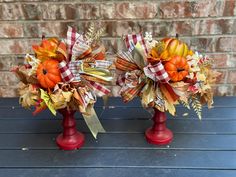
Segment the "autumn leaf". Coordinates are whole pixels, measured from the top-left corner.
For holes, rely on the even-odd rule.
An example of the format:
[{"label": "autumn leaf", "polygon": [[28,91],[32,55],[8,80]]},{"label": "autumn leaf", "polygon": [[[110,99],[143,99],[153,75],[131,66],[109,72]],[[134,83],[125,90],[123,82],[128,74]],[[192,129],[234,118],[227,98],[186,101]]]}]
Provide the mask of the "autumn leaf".
[{"label": "autumn leaf", "polygon": [[25,85],[26,84],[21,83],[19,89],[19,94],[20,96],[19,101],[21,105],[25,108],[28,108],[34,105],[35,105],[36,102],[39,98],[39,93],[37,89],[34,85],[29,84]]},{"label": "autumn leaf", "polygon": [[43,98],[43,100],[47,106],[49,110],[50,110],[52,114],[56,116],[56,111],[54,107],[53,106],[52,100],[51,99],[47,92],[46,92],[42,89],[40,89],[40,96],[42,100]]}]

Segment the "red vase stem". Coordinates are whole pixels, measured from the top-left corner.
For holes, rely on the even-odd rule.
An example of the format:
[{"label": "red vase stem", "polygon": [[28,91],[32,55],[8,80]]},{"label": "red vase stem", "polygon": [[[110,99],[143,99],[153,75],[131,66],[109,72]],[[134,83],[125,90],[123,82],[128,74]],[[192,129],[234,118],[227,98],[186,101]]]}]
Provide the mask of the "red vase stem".
[{"label": "red vase stem", "polygon": [[153,125],[151,128],[147,129],[145,133],[146,139],[150,144],[162,145],[166,145],[170,143],[171,142],[173,138],[173,134],[166,126],[166,116],[165,112],[162,112],[156,109],[155,108],[155,113],[153,117],[154,124]]},{"label": "red vase stem", "polygon": [[84,135],[76,130],[76,121],[74,117],[75,111],[69,110],[65,108],[66,109],[63,109],[59,110],[59,113],[61,113],[63,117],[63,123],[62,121],[63,131],[56,139],[57,144],[61,149],[66,150],[72,150],[80,148],[84,143]]}]

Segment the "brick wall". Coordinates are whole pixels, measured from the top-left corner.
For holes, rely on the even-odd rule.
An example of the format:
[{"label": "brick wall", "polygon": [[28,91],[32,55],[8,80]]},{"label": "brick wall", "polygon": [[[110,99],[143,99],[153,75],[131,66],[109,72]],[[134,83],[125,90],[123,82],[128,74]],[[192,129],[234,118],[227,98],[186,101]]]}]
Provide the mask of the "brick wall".
[{"label": "brick wall", "polygon": [[236,0],[199,0],[179,1],[162,0],[148,1],[144,0],[136,1],[132,0],[128,1],[90,0],[53,0],[49,1],[43,0],[0,0],[0,96],[5,97],[17,96],[16,89],[17,80],[13,74],[9,72],[10,67],[19,63],[22,63],[24,54],[31,51],[31,44],[38,42],[43,32],[47,36],[55,36],[64,37],[67,29],[67,25],[72,25],[78,27],[81,33],[91,21],[95,21],[106,27],[106,33],[103,38],[107,51],[111,54],[122,48],[120,36],[133,31],[137,32],[142,31],[151,31],[156,38],[160,38],[166,36],[174,36],[177,32],[181,39],[191,45],[194,45],[193,49],[206,53],[215,58],[214,67],[223,74],[215,86],[215,95],[236,95]]}]

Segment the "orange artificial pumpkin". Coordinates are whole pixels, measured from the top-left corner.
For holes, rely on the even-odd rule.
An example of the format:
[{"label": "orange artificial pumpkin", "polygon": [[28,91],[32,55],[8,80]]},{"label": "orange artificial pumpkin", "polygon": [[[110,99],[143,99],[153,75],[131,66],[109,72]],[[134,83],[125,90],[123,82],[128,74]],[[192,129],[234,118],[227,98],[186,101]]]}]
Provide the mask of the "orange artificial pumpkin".
[{"label": "orange artificial pumpkin", "polygon": [[61,76],[59,69],[59,62],[56,60],[52,59],[48,59],[38,65],[37,72],[36,71],[38,82],[39,80],[40,85],[44,88],[54,88],[54,87],[57,83],[62,81]]},{"label": "orange artificial pumpkin", "polygon": [[169,55],[169,57],[179,56],[184,57],[186,57],[188,55],[192,55],[192,52],[185,43],[175,38],[166,38],[161,41],[164,42],[165,46],[165,49],[163,50],[167,50]]},{"label": "orange artificial pumpkin", "polygon": [[169,61],[165,63],[164,67],[169,76],[172,81],[177,82],[182,80],[188,75],[189,67],[189,66],[187,62],[186,58],[180,56],[176,56],[172,58]]}]

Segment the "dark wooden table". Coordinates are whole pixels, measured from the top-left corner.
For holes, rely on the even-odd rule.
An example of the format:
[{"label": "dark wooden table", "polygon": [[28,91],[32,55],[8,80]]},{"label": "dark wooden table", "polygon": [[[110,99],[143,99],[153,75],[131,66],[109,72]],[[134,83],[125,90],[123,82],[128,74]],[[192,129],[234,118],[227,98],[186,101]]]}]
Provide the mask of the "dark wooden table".
[{"label": "dark wooden table", "polygon": [[[146,110],[142,109],[138,100],[125,104],[118,98],[110,98],[107,109],[103,109],[101,99],[96,105],[96,109],[102,123],[107,131],[107,133],[99,135],[97,140],[93,139],[79,113],[76,114],[78,127],[79,130],[85,133],[86,139],[86,143],[82,149],[73,151],[65,151],[59,150],[55,144],[55,138],[61,130],[61,119],[59,114],[56,118],[47,111],[43,112],[37,116],[33,117],[30,110],[25,110],[19,106],[17,99],[0,99],[0,177],[81,177],[163,177],[236,177],[236,97],[219,97],[215,99],[215,108],[210,110],[205,107],[203,109],[203,117],[200,122],[193,111],[188,111],[182,107],[178,107],[176,119],[168,115],[168,126],[174,133],[174,141],[168,146],[156,146],[147,144],[144,138],[144,132],[152,123],[151,116]],[[188,116],[183,116],[186,112],[188,112]]]}]

